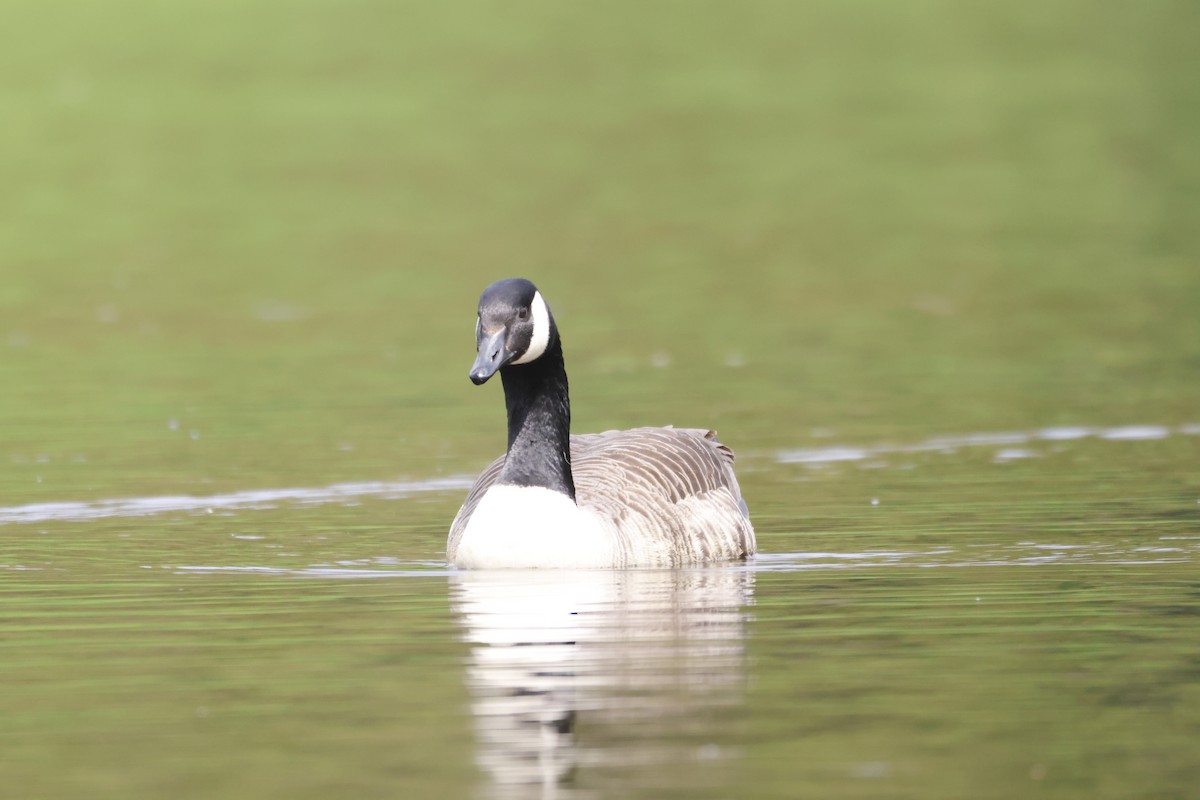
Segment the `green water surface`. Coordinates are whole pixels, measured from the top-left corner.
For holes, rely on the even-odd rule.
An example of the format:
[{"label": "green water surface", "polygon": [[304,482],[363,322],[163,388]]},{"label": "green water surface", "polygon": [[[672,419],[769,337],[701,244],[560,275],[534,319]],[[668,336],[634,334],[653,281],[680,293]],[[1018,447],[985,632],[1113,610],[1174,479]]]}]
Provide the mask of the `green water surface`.
[{"label": "green water surface", "polygon": [[[1195,797],[1200,783],[1200,320],[1200,15],[1192,3],[716,2],[603,3],[60,2],[7,2],[0,43],[0,795],[19,798],[304,797],[781,798],[808,797]],[[537,281],[563,329],[576,432],[650,424],[715,427],[734,450],[763,555],[749,565],[669,572],[470,576],[444,568],[445,533],[470,479],[505,444],[500,387],[469,384],[475,299],[489,281],[518,274]]]}]

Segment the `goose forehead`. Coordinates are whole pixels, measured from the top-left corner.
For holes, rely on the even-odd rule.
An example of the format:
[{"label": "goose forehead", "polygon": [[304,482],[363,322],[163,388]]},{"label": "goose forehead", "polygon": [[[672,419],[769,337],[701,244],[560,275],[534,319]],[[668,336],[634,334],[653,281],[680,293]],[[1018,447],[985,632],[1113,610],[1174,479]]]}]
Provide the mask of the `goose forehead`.
[{"label": "goose forehead", "polygon": [[528,305],[532,302],[538,291],[533,283],[525,279],[516,278],[500,280],[488,286],[481,295],[479,305],[480,314],[498,314]]}]

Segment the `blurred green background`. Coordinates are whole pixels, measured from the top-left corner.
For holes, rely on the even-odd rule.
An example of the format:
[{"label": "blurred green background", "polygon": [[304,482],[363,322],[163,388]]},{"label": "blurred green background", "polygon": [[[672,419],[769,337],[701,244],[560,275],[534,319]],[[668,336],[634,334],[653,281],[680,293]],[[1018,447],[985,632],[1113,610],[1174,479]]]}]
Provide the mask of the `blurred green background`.
[{"label": "blurred green background", "polygon": [[[644,761],[581,768],[579,797],[795,797],[799,787],[821,797],[1181,797],[1195,793],[1199,687],[1194,632],[1200,465],[1200,4],[1178,0],[698,2],[383,2],[379,0],[4,0],[0,35],[0,511],[35,503],[472,475],[505,446],[500,388],[468,383],[477,295],[492,280],[521,274],[538,282],[563,329],[577,432],[655,423],[715,427],[733,448],[762,549],[743,623],[706,643],[729,651],[732,708],[707,729],[682,713],[676,743],[645,729],[615,731]],[[513,796],[482,791],[468,641],[474,634],[453,608],[457,582],[441,569],[446,530],[463,494],[455,492],[74,522],[50,512],[0,527],[0,607],[6,646],[0,666],[0,785],[36,797]],[[1134,424],[1164,426],[1146,440],[1038,440],[1005,458],[995,445],[913,453],[903,448],[942,435]],[[876,461],[780,463],[781,451],[896,445]],[[585,711],[578,740],[585,757],[604,732]],[[680,741],[719,758],[654,760]],[[672,676],[646,647],[629,669]]]},{"label": "blurred green background", "polygon": [[474,390],[465,379],[477,293],[492,279],[520,274],[538,281],[563,326],[578,430],[665,423],[714,426],[742,452],[804,444],[815,427],[853,441],[1067,423],[1190,422],[1200,407],[1200,118],[1194,2],[652,2],[648,3],[140,2],[7,2],[0,35],[0,442],[0,500],[12,503],[470,472],[504,447],[499,390]]}]

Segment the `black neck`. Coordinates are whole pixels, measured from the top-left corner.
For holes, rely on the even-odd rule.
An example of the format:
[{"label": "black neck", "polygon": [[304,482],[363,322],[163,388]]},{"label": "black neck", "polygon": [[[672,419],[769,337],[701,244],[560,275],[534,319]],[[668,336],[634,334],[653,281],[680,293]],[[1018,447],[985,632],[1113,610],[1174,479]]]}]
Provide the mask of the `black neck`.
[{"label": "black neck", "polygon": [[541,356],[528,364],[509,365],[501,369],[508,417],[508,448],[505,464],[497,482],[501,484],[541,487],[564,493],[574,501],[575,491],[570,460],[570,409],[567,378],[560,339],[554,334],[553,341]]}]

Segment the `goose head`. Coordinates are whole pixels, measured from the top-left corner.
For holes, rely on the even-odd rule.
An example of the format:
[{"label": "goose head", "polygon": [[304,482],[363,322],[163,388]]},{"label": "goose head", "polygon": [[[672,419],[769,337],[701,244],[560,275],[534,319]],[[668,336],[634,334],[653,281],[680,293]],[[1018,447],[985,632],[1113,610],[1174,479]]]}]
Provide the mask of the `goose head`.
[{"label": "goose head", "polygon": [[542,356],[558,334],[548,307],[534,284],[526,279],[513,278],[496,281],[484,290],[479,301],[476,331],[477,356],[468,376],[474,384],[481,385],[504,366],[530,363]]}]

